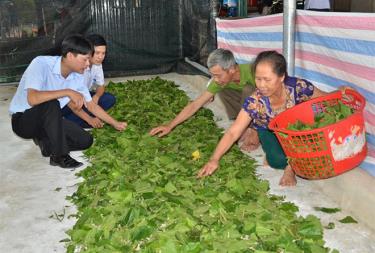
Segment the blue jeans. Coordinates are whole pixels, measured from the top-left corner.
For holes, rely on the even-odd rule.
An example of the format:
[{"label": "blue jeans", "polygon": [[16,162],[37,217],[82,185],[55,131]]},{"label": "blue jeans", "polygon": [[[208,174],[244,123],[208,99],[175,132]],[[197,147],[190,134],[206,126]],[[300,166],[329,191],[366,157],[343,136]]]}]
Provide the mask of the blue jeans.
[{"label": "blue jeans", "polygon": [[[89,124],[73,113],[71,109],[67,106],[65,106],[62,110],[62,116],[66,119],[71,121],[74,122],[79,125],[83,128],[92,128]],[[98,104],[102,109],[106,111],[113,107],[116,101],[116,100],[115,96],[109,93],[105,92],[104,93],[100,98],[98,102]],[[91,112],[89,112],[87,108],[83,108],[83,110],[89,114],[90,116],[95,117]],[[92,97],[95,93],[94,92],[90,92],[90,93]]]}]

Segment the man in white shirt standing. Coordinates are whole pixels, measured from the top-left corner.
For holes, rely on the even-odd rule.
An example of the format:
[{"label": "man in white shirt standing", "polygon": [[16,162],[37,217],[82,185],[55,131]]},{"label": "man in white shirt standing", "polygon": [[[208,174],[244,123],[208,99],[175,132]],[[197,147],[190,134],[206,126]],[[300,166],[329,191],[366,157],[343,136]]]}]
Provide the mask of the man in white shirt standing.
[{"label": "man in white shirt standing", "polygon": [[304,7],[306,10],[319,11],[326,11],[326,12],[330,11],[330,0],[305,0]]}]

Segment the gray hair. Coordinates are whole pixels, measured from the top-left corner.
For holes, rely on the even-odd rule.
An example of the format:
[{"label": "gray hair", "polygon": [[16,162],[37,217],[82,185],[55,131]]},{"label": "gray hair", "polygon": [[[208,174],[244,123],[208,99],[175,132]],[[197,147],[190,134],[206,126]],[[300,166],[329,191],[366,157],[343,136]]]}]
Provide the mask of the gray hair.
[{"label": "gray hair", "polygon": [[217,65],[221,67],[222,69],[227,70],[237,64],[234,57],[233,53],[229,50],[219,48],[210,53],[207,60],[207,65],[208,69],[209,69]]}]

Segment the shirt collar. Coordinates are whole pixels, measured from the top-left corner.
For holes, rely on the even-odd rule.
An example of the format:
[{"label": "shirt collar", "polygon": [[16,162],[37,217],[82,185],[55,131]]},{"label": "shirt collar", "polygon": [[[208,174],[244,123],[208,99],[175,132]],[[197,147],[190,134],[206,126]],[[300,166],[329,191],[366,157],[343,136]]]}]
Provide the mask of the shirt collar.
[{"label": "shirt collar", "polygon": [[58,58],[57,56],[54,64],[53,67],[52,71],[54,73],[52,74],[61,75],[61,63],[62,57],[60,56]]},{"label": "shirt collar", "polygon": [[[61,68],[62,56],[58,56],[60,57],[57,57],[54,65],[52,70],[53,74],[58,75],[62,78],[64,78],[61,74]],[[72,72],[67,76],[66,80],[71,80],[79,77],[83,75],[82,74],[74,72]]]}]

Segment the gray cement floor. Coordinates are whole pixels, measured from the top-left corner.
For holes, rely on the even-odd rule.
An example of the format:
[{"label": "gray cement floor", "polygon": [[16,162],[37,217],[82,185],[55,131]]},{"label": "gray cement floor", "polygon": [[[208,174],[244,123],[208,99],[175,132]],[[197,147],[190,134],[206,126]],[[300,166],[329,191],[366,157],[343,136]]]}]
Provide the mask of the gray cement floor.
[{"label": "gray cement floor", "polygon": [[[15,91],[15,86],[0,86],[0,153],[3,160],[0,164],[0,252],[14,253],[27,252],[47,253],[52,252],[65,252],[64,243],[58,242],[67,237],[65,232],[75,224],[75,219],[68,216],[75,213],[75,207],[64,198],[76,191],[76,184],[81,180],[75,176],[76,171],[66,170],[48,165],[48,159],[41,156],[38,148],[30,141],[24,140],[14,135],[11,129],[8,111],[9,102]],[[342,252],[375,253],[375,232],[371,228],[375,228],[375,223],[371,218],[373,205],[374,181],[357,169],[333,179],[317,181],[298,179],[297,187],[291,188],[284,188],[277,185],[282,172],[263,165],[263,152],[259,149],[249,154],[256,159],[260,165],[257,170],[260,177],[269,181],[271,189],[269,193],[286,196],[287,201],[293,202],[300,208],[299,215],[305,216],[311,213],[321,218],[323,226],[333,221],[336,225],[335,229],[324,231],[324,238],[328,247],[335,248]],[[197,76],[183,76],[171,73],[159,76],[176,82],[192,98],[198,96],[204,87],[207,79]],[[214,111],[218,125],[226,129],[232,123],[226,119],[220,100],[207,106]],[[336,187],[346,182],[352,184],[356,187],[366,189],[362,195],[342,195],[346,191]],[[315,211],[314,206],[325,207],[342,207],[344,211],[334,214],[327,214]],[[337,221],[348,215],[352,215],[355,219],[360,220],[359,224],[342,224]],[[81,152],[74,152],[72,156],[84,162]],[[363,199],[359,203],[352,207],[353,199]],[[326,192],[329,187],[337,190],[332,194]],[[134,77],[125,79],[143,79],[149,77]],[[113,81],[122,81],[126,78],[117,78]]]}]

